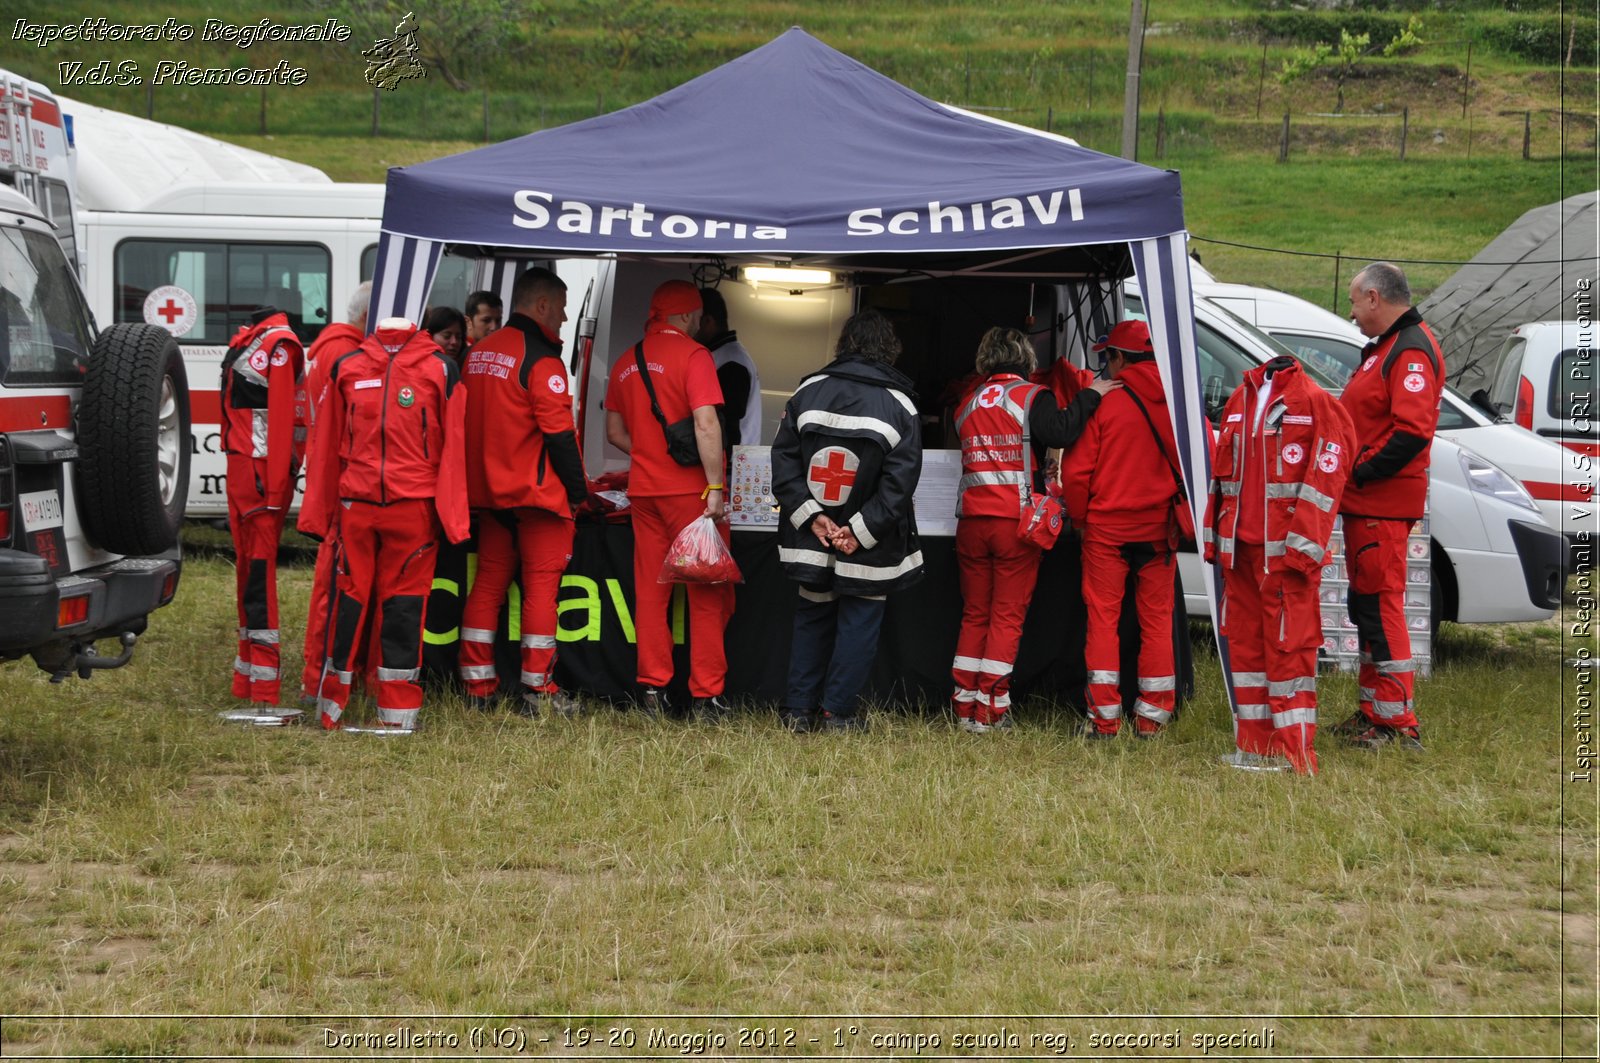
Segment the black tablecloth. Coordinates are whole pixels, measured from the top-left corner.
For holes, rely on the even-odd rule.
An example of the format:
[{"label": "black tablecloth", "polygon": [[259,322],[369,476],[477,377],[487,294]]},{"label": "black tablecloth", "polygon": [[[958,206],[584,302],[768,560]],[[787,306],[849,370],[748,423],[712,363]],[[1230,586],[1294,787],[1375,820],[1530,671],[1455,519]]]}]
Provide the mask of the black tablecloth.
[{"label": "black tablecloth", "polygon": [[[634,689],[632,534],[630,525],[580,522],[559,602],[557,680],[566,689],[613,700],[630,698]],[[876,701],[942,705],[952,693],[950,670],[962,610],[953,537],[923,537],[926,576],[918,585],[891,596],[868,693]],[[746,581],[737,587],[736,613],[726,632],[729,696],[776,704],[784,691],[796,589],[780,572],[775,533],[735,530],[731,545]],[[1065,537],[1044,557],[1013,674],[1013,697],[1044,696],[1082,709],[1085,678],[1081,553],[1076,540]],[[470,543],[442,550],[428,609],[424,659],[428,672],[446,680],[455,674],[457,632],[472,552]],[[1173,627],[1180,692],[1192,691],[1192,671],[1181,585],[1174,565],[1175,603]],[[514,683],[517,673],[517,631],[502,612],[497,653],[500,674]],[[1137,621],[1131,609],[1125,609],[1122,624],[1123,676],[1136,677]],[[677,651],[680,695],[687,675],[686,614],[681,586],[673,599],[674,631],[682,633]],[[1133,690],[1124,697],[1131,707]]]}]

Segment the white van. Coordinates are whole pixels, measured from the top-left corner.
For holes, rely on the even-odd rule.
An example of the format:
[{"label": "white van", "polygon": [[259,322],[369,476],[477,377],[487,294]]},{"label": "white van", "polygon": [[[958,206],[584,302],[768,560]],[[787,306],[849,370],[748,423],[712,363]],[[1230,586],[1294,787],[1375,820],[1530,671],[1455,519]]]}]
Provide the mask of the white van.
[{"label": "white van", "polygon": [[1499,354],[1487,402],[1497,414],[1513,419],[1518,425],[1575,452],[1592,457],[1600,454],[1600,430],[1597,425],[1595,404],[1597,375],[1595,335],[1592,321],[1529,322],[1514,329]]},{"label": "white van", "polygon": [[[270,304],[283,311],[308,347],[325,325],[345,319],[355,288],[374,273],[385,186],[335,183],[319,170],[171,126],[71,100],[60,101],[74,128],[84,287],[95,318],[104,324],[130,322],[161,325],[176,337],[188,370],[193,414],[188,517],[225,517],[225,460],[220,451],[220,366],[228,341],[256,307]],[[475,264],[446,258],[435,286],[438,300],[461,306]]]},{"label": "white van", "polygon": [[[1429,498],[1431,542],[1433,627],[1442,620],[1470,623],[1525,621],[1549,618],[1560,599],[1564,546],[1529,493],[1511,476],[1479,454],[1441,434],[1433,440]],[[1233,315],[1198,297],[1195,302],[1195,331],[1207,414],[1214,422],[1249,368],[1291,351]],[[1180,555],[1188,610],[1191,616],[1209,616],[1201,564],[1197,555]],[[1127,310],[1131,316],[1143,316],[1137,281],[1125,284]],[[1337,392],[1341,386],[1312,363],[1305,368],[1326,389]]]},{"label": "white van", "polygon": [[[1572,432],[1572,441],[1550,411],[1554,408],[1575,409],[1581,395],[1594,396],[1593,342],[1586,362],[1580,359],[1575,326],[1565,334],[1574,341],[1564,345],[1562,329],[1545,325],[1524,326],[1514,333],[1499,364],[1522,363],[1522,352],[1532,352],[1527,363],[1541,380],[1542,413],[1536,400],[1513,410],[1520,387],[1515,366],[1496,385],[1496,399],[1504,393],[1504,406],[1488,412],[1448,385],[1442,393],[1437,433],[1487,457],[1518,480],[1539,505],[1548,523],[1574,543],[1582,530],[1596,530],[1596,506],[1591,493],[1581,489],[1579,471],[1558,442],[1581,450],[1585,441]],[[1352,322],[1303,299],[1274,289],[1196,280],[1195,297],[1217,305],[1263,331],[1342,386],[1359,364],[1366,339]],[[1587,454],[1596,454],[1593,409],[1588,410]],[[1573,380],[1573,373],[1586,363],[1588,380]],[[1508,418],[1524,407],[1528,411],[1514,424]]]}]

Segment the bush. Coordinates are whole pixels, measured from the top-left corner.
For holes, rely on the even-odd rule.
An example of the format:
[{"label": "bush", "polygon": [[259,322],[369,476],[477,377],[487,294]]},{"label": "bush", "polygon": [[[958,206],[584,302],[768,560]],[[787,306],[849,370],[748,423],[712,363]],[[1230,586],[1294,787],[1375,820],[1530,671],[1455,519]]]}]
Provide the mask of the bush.
[{"label": "bush", "polygon": [[1361,11],[1315,12],[1306,11],[1263,12],[1242,21],[1258,39],[1302,45],[1339,42],[1341,29],[1353,36],[1367,35],[1372,41],[1388,41],[1403,31],[1407,25],[1406,17]]},{"label": "bush", "polygon": [[1564,18],[1558,15],[1524,15],[1516,18],[1485,20],[1477,27],[1476,39],[1489,46],[1508,55],[1542,65],[1559,66],[1564,61],[1570,35],[1573,44],[1572,61],[1575,66],[1592,67],[1597,63],[1596,20]]}]

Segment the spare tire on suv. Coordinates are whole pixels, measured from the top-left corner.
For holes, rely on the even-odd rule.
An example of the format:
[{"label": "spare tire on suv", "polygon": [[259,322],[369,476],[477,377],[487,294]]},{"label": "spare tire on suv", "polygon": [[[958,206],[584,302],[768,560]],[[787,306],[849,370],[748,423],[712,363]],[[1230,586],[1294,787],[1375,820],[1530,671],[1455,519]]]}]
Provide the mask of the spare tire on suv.
[{"label": "spare tire on suv", "polygon": [[177,541],[185,510],[190,474],[190,410],[185,368],[177,343],[167,330],[147,324],[116,324],[101,332],[89,362],[78,412],[77,439],[81,453],[76,468],[81,515],[87,533],[106,550],[127,555],[151,555],[170,549]]}]

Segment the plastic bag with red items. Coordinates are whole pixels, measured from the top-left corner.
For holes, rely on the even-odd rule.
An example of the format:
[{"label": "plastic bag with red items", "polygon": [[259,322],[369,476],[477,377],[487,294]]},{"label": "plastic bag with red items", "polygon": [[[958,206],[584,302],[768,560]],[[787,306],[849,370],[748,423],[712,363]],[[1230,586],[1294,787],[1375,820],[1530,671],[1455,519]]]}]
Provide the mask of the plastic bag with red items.
[{"label": "plastic bag with red items", "polygon": [[675,538],[664,561],[657,580],[661,583],[742,583],[742,574],[711,518],[702,516],[685,526]]}]

